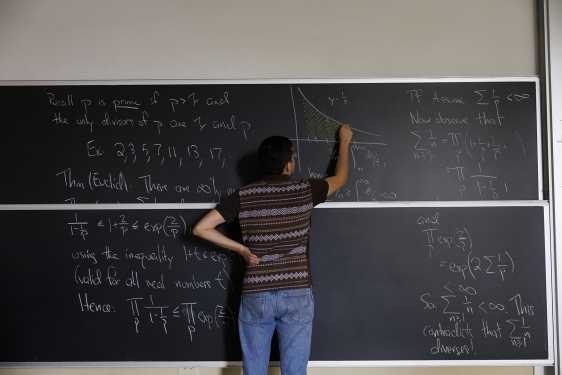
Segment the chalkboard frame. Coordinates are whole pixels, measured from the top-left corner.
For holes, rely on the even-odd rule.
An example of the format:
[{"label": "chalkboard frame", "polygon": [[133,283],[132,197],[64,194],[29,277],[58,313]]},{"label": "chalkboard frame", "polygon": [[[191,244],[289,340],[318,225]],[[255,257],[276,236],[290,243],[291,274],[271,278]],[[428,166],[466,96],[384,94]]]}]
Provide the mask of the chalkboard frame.
[{"label": "chalkboard frame", "polygon": [[[319,209],[328,208],[341,208],[376,209],[380,207],[458,207],[521,206],[539,206],[544,208],[545,264],[548,318],[548,358],[541,360],[522,360],[488,361],[484,360],[466,361],[461,360],[439,361],[310,361],[309,367],[377,367],[400,366],[538,366],[554,365],[554,333],[553,274],[553,269],[550,225],[550,203],[542,201],[543,187],[543,165],[541,123],[539,77],[446,77],[440,78],[363,79],[277,79],[255,80],[109,80],[51,81],[47,80],[37,81],[0,81],[0,86],[69,85],[151,85],[161,84],[172,85],[263,84],[290,84],[349,83],[398,83],[469,82],[534,82],[536,91],[537,154],[538,188],[539,195],[536,201],[499,201],[455,202],[447,201],[384,203],[356,203],[352,202],[342,203],[326,203],[318,206]],[[8,362],[0,363],[0,368],[115,367],[230,367],[241,366],[241,362],[139,362],[32,362],[16,363]],[[144,210],[173,208],[178,209],[212,209],[214,204],[203,203],[171,204],[152,203],[145,204],[41,204],[37,205],[19,204],[0,204],[0,211],[9,210],[56,210],[139,209]],[[272,361],[271,366],[279,365]]]}]

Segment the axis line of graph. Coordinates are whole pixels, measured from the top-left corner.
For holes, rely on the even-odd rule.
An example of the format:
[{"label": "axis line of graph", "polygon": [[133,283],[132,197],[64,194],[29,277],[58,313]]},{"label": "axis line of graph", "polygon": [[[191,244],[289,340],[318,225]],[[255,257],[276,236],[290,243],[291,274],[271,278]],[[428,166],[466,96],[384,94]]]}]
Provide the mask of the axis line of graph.
[{"label": "axis line of graph", "polygon": [[[292,138],[291,141],[304,142],[321,144],[322,143],[337,143],[340,141],[339,140],[313,139],[298,139]],[[389,145],[387,143],[377,142],[357,142],[353,140],[351,142],[352,145],[374,145],[385,146]]]}]

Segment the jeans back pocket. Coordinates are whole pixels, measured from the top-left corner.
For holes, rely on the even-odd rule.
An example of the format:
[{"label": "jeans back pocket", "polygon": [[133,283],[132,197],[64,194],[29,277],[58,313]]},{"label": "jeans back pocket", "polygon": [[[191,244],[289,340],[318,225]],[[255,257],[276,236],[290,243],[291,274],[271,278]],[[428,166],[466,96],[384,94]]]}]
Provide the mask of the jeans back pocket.
[{"label": "jeans back pocket", "polygon": [[299,291],[297,290],[285,293],[284,296],[288,311],[288,318],[291,322],[303,324],[310,322],[312,320],[314,313],[314,303],[312,294],[310,289]]},{"label": "jeans back pocket", "polygon": [[265,300],[265,296],[260,293],[252,293],[250,294],[243,294],[242,297],[239,314],[239,319],[247,323],[260,323],[264,321]]}]

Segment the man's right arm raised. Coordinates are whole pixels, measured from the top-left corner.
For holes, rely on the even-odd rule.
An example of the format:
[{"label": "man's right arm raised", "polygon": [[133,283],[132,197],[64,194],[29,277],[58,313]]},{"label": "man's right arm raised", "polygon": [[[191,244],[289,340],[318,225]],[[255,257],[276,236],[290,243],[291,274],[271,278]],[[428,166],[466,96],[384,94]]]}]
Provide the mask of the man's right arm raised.
[{"label": "man's right arm raised", "polygon": [[334,175],[325,179],[328,183],[329,187],[327,196],[331,195],[345,185],[347,181],[349,168],[349,160],[348,156],[349,150],[349,145],[352,138],[353,132],[351,128],[348,124],[344,124],[340,127],[339,134],[339,149],[338,158],[335,169]]}]

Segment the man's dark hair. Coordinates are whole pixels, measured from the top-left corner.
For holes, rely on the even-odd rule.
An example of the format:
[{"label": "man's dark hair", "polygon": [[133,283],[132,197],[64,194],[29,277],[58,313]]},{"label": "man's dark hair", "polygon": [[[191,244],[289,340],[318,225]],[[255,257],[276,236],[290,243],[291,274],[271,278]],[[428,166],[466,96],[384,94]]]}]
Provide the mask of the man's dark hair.
[{"label": "man's dark hair", "polygon": [[267,175],[278,175],[282,174],[287,163],[292,160],[293,154],[292,142],[288,138],[281,136],[271,136],[264,140],[259,147],[258,154],[259,163],[263,173]]}]

